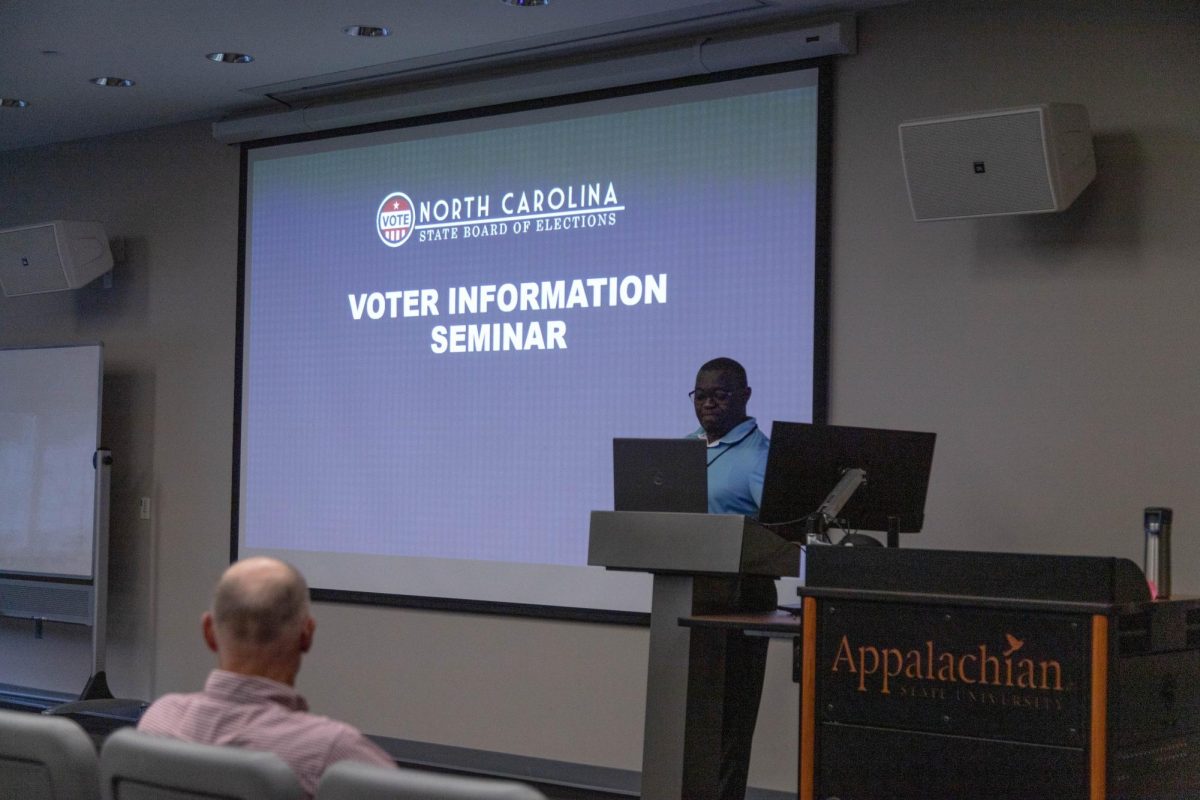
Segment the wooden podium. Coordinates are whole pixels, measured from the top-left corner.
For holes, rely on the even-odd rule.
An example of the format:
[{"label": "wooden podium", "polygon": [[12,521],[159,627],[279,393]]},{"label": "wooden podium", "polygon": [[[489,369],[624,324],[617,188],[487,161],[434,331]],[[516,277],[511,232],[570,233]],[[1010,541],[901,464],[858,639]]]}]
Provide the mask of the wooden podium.
[{"label": "wooden podium", "polygon": [[653,573],[650,643],[641,790],[641,800],[701,800],[714,794],[720,761],[719,742],[724,637],[716,635],[691,636],[678,620],[696,613],[715,614],[730,610],[722,589],[730,581],[709,581],[707,577],[767,576],[772,578],[798,575],[800,549],[744,516],[691,513],[593,511],[591,515],[588,564],[614,569]]},{"label": "wooden podium", "polygon": [[799,797],[803,800],[862,800],[879,798],[1055,800],[1169,800],[1200,797],[1200,600],[1151,601],[1141,569],[1125,559],[811,546],[802,603],[801,694]]}]

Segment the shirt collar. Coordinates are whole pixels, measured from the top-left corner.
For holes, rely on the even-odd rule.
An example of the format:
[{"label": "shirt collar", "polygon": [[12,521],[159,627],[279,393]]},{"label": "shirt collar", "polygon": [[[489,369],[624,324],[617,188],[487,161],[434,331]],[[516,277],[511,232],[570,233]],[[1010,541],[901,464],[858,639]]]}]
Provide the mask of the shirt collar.
[{"label": "shirt collar", "polygon": [[[749,417],[740,423],[715,442],[706,443],[708,447],[716,447],[724,445],[733,445],[738,443],[749,435],[757,425],[755,417]],[[702,427],[692,434],[696,437],[706,441],[706,435]]]},{"label": "shirt collar", "polygon": [[273,702],[292,710],[307,711],[308,705],[305,699],[291,686],[263,677],[246,675],[218,669],[213,669],[205,682],[205,693],[233,702],[250,703]]}]

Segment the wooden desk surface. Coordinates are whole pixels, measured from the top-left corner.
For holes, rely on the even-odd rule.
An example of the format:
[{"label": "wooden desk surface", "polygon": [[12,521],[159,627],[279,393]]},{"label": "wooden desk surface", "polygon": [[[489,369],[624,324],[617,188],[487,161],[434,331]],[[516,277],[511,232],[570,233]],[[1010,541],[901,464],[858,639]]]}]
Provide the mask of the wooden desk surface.
[{"label": "wooden desk surface", "polygon": [[772,612],[689,616],[679,618],[679,625],[694,628],[711,628],[733,630],[741,630],[751,633],[786,636],[799,636],[801,628],[801,617],[787,610],[777,610]]}]

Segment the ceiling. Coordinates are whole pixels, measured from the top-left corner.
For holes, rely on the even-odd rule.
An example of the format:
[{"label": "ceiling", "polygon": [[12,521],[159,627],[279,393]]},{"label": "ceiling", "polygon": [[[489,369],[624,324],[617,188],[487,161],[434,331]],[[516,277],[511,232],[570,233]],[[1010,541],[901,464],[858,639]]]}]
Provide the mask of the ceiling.
[{"label": "ceiling", "polygon": [[[739,25],[857,10],[894,3],[898,0],[553,0],[541,7],[517,7],[498,0],[346,0],[334,3],[287,0],[32,0],[0,3],[0,98],[24,100],[26,108],[0,107],[0,151],[197,120],[216,121],[233,115],[293,108],[382,75],[395,76],[451,65],[488,63],[495,59],[533,57],[545,52],[574,52],[639,38],[711,32]],[[392,35],[382,38],[354,38],[341,32],[350,25],[388,27]],[[210,52],[242,52],[255,57],[249,64],[213,63],[204,57]],[[98,77],[130,78],[136,85],[126,88],[98,86],[88,81]]]}]

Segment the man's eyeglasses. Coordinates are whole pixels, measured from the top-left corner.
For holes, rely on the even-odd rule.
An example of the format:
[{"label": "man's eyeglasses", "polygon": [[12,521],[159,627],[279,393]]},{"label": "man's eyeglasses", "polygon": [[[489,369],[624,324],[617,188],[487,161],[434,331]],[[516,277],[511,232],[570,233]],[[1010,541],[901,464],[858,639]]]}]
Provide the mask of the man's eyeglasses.
[{"label": "man's eyeglasses", "polygon": [[706,390],[700,389],[695,389],[687,394],[695,403],[700,404],[712,399],[719,403],[723,403],[728,402],[736,393],[723,389]]}]

